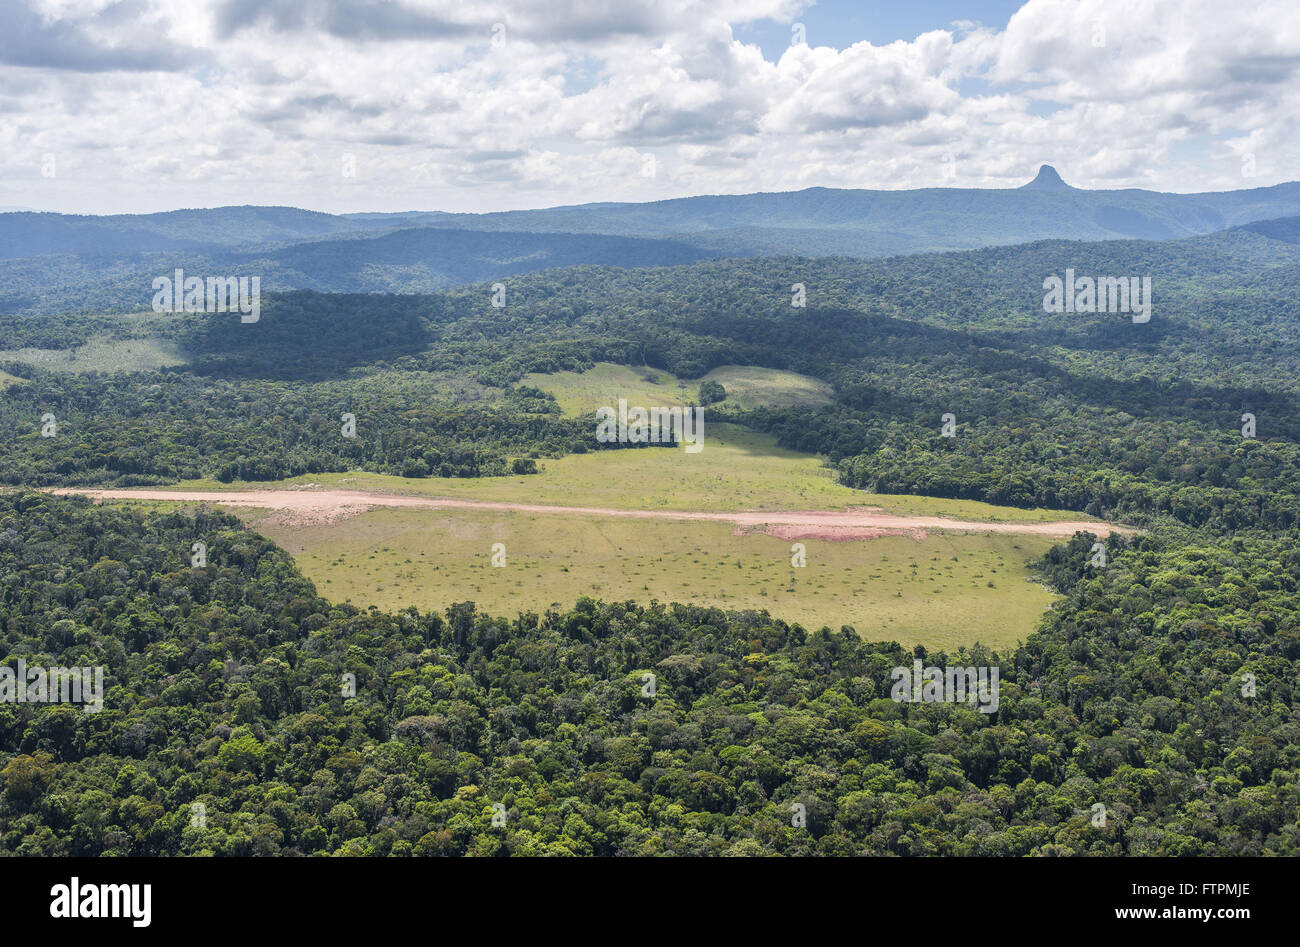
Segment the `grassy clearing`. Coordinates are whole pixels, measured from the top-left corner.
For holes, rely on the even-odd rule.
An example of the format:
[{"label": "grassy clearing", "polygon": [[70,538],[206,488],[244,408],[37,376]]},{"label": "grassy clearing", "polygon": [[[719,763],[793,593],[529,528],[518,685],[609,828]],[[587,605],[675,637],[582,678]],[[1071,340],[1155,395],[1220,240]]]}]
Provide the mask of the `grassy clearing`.
[{"label": "grassy clearing", "polygon": [[832,387],[827,383],[814,378],[787,371],[749,366],[722,366],[708,373],[702,380],[711,380],[722,384],[728,395],[722,404],[747,409],[765,407],[818,406],[832,403]]},{"label": "grassy clearing", "polygon": [[868,493],[842,486],[818,458],[777,447],[774,438],[730,424],[705,424],[705,448],[697,455],[670,448],[630,449],[594,452],[541,461],[538,475],[468,479],[413,479],[362,472],[308,475],[279,482],[221,484],[212,480],[186,481],[175,489],[268,489],[312,483],[331,488],[371,490],[489,501],[654,510],[771,511],[877,507],[894,514],[939,515],[990,522],[1042,522],[1090,518],[1081,514],[1049,510],[1025,510],[974,501]]},{"label": "grassy clearing", "polygon": [[136,372],[186,364],[189,359],[176,343],[161,338],[138,338],[123,340],[96,339],[72,350],[27,348],[11,350],[0,350],[0,361],[16,361],[50,370],[80,373],[87,372]]},{"label": "grassy clearing", "polygon": [[[1030,579],[1028,566],[1056,542],[1049,537],[931,533],[922,543],[905,537],[838,543],[806,540],[807,567],[791,567],[791,542],[759,534],[733,536],[730,524],[614,519],[588,516],[379,508],[330,525],[292,526],[272,510],[240,510],[245,520],[288,550],[325,596],[366,607],[440,609],[466,599],[497,615],[569,607],[582,594],[610,600],[684,602],[733,609],[761,609],[809,628],[852,626],[865,637],[945,649],[978,641],[1004,647],[1028,636],[1054,596]],[[693,455],[677,449],[632,449],[592,452],[543,461],[538,475],[470,480],[401,478],[361,472],[311,475],[269,484],[186,482],[180,489],[235,489],[303,486],[410,493],[484,501],[661,510],[802,510],[874,507],[896,514],[935,515],[989,522],[1037,522],[1088,517],[1061,511],[1023,510],[968,501],[864,493],[840,485],[819,458],[779,448],[772,437],[707,419],[704,451]],[[578,414],[626,397],[631,404],[674,405],[691,400],[698,389],[661,372],[601,364],[588,373],[529,376],[524,383],[552,391],[565,411]],[[783,385],[789,396],[816,397],[816,388],[795,388],[793,382],[744,369],[731,376],[737,397],[772,398]],[[506,545],[507,567],[490,567],[491,546],[498,541]]]},{"label": "grassy clearing", "polygon": [[27,380],[2,371],[0,371],[0,388],[8,387],[10,385],[24,384]]},{"label": "grassy clearing", "polygon": [[696,402],[701,381],[712,380],[721,383],[728,394],[723,404],[745,408],[827,404],[831,399],[831,387],[822,381],[792,372],[747,366],[721,366],[698,380],[682,380],[663,370],[646,367],[636,368],[609,363],[597,363],[591,370],[584,372],[535,373],[524,376],[519,383],[552,392],[563,411],[574,416],[606,405],[615,406],[619,398],[625,398],[630,405],[671,406]]},{"label": "grassy clearing", "polygon": [[[735,536],[726,524],[635,521],[488,512],[377,509],[328,526],[283,527],[271,511],[240,511],[250,524],[288,550],[324,596],[364,607],[442,609],[454,602],[472,600],[488,612],[507,615],[570,606],[582,594],[609,600],[683,602],[732,609],[761,609],[809,628],[852,626],[864,637],[944,649],[980,641],[1001,647],[1027,637],[1054,596],[1029,578],[1027,564],[1051,547],[1052,539],[1031,536],[933,535],[921,542],[902,537],[847,543],[806,541],[807,566],[791,567],[791,542],[758,534]],[[490,566],[492,544],[500,542],[506,547],[506,567]]]},{"label": "grassy clearing", "polygon": [[695,401],[698,394],[699,381],[691,382],[683,381],[664,371],[648,367],[636,368],[608,363],[597,363],[593,368],[583,373],[559,372],[551,374],[531,373],[520,379],[519,384],[538,388],[553,394],[565,414],[576,415],[593,411],[602,406],[615,406],[619,398],[625,398],[630,405],[661,406],[683,405]]},{"label": "grassy clearing", "polygon": [[[736,425],[709,421],[706,413],[703,451],[693,454],[671,448],[605,450],[540,461],[537,475],[471,479],[407,478],[363,472],[310,474],[282,481],[226,484],[207,479],[182,482],[175,489],[237,490],[256,488],[276,489],[314,484],[328,488],[368,490],[494,502],[603,507],[616,509],[733,511],[840,510],[850,507],[872,507],[899,515],[931,515],[987,522],[1042,522],[1091,519],[1083,514],[1053,510],[1026,510],[965,500],[867,493],[842,486],[818,457],[778,447],[774,438]],[[622,397],[647,405],[681,404],[679,382],[667,373],[602,364],[588,372],[528,376],[527,382],[553,391],[566,411],[581,412]],[[396,373],[349,384],[407,386],[412,397],[430,390],[467,400],[490,400],[500,393],[454,375],[409,377]]]}]

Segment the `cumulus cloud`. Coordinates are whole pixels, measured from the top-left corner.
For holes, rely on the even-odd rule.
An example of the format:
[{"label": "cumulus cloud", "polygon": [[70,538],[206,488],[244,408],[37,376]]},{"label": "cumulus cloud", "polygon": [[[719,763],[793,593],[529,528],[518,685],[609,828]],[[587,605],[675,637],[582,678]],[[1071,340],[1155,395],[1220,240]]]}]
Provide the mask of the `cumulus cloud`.
[{"label": "cumulus cloud", "polygon": [[[122,71],[176,71],[194,65],[200,57],[195,50],[156,43],[166,24],[160,10],[152,8],[143,0],[122,0],[85,11],[55,16],[31,0],[7,0],[0,8],[0,64],[85,72]],[[138,38],[141,33],[153,40]]]},{"label": "cumulus cloud", "polygon": [[1076,186],[1206,190],[1270,184],[1288,179],[1300,152],[1300,11],[1290,0],[1232,6],[1210,1],[1029,0],[1004,24],[959,23],[879,46],[848,35],[837,45],[792,45],[774,59],[737,37],[737,27],[762,21],[790,24],[809,6],[802,0],[11,0],[0,11],[0,203],[102,212],[238,203],[289,203],[329,210],[473,210],[807,187],[1016,186],[1048,161]]}]

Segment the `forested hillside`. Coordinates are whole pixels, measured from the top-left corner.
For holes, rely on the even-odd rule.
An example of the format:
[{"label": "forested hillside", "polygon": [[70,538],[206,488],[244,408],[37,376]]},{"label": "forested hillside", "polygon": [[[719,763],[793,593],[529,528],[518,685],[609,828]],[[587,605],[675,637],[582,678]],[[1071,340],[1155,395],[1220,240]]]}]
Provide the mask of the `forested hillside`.
[{"label": "forested hillside", "polygon": [[0,258],[10,259],[53,254],[124,255],[148,251],[247,247],[318,238],[334,234],[390,229],[386,214],[378,218],[370,215],[339,216],[287,207],[243,206],[178,210],[155,214],[81,215],[28,212],[0,213]]}]

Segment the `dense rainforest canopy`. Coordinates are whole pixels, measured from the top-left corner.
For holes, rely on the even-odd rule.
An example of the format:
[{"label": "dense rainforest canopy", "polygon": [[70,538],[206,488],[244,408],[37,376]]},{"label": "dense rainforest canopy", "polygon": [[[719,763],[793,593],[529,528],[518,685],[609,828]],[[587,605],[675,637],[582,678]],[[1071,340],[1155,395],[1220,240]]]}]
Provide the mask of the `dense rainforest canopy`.
[{"label": "dense rainforest canopy", "polygon": [[[862,642],[852,629],[809,631],[760,613],[580,600],[570,612],[487,617],[465,602],[440,615],[362,611],[320,599],[283,552],[224,514],[148,514],[31,493],[0,498],[0,648],[51,665],[107,664],[107,708],[95,714],[70,706],[0,705],[0,841],[17,854],[862,854],[1295,854],[1300,852],[1300,724],[1295,713],[1300,640],[1300,555],[1292,541],[1240,540],[1212,548],[1169,548],[1149,538],[1115,545],[1110,569],[1088,570],[1089,536],[1058,548],[1043,568],[1067,595],[1028,644],[1013,653],[919,654],[932,663],[999,664],[1002,694],[996,715],[962,704],[899,704],[889,698],[890,669],[912,661],[897,645]],[[208,565],[192,569],[188,555],[195,537],[208,543]],[[655,696],[645,697],[645,674],[656,676]],[[1242,695],[1245,674],[1255,679],[1254,696]]]}]

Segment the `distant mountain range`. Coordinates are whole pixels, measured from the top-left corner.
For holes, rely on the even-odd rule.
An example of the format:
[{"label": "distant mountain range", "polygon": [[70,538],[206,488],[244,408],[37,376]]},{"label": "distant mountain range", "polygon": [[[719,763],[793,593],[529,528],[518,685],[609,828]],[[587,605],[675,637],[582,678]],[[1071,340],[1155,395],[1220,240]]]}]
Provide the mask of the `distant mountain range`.
[{"label": "distant mountain range", "polygon": [[286,207],[239,206],[139,215],[87,216],[24,212],[0,214],[0,313],[136,308],[149,304],[151,278],[181,265],[196,275],[261,275],[263,291],[303,288],[355,292],[424,292],[560,266],[588,263],[636,267],[677,264],[706,258],[784,255],[873,257],[1015,244],[1045,239],[1110,240],[1121,238],[1164,240],[1247,226],[1264,235],[1295,242],[1300,209],[1300,183],[1224,192],[1174,194],[1141,190],[1085,190],[1071,187],[1047,164],[1029,184],[1015,189],[935,188],[891,191],[814,188],[794,192],[692,197],[648,203],[598,203],[533,210],[476,214],[423,212],[334,215]]},{"label": "distant mountain range", "polygon": [[1086,190],[1069,187],[1052,167],[1044,165],[1031,183],[1016,189],[937,188],[887,191],[814,188],[795,192],[695,197],[641,204],[592,204],[538,210],[480,214],[446,214],[420,225],[450,228],[558,232],[596,232],[682,239],[734,255],[781,253],[875,257],[910,252],[975,248],[1056,238],[1098,240],[1122,238],[1165,239],[1203,234],[1254,221],[1300,214],[1300,181],[1264,188],[1197,194],[1174,194],[1141,190]]}]

